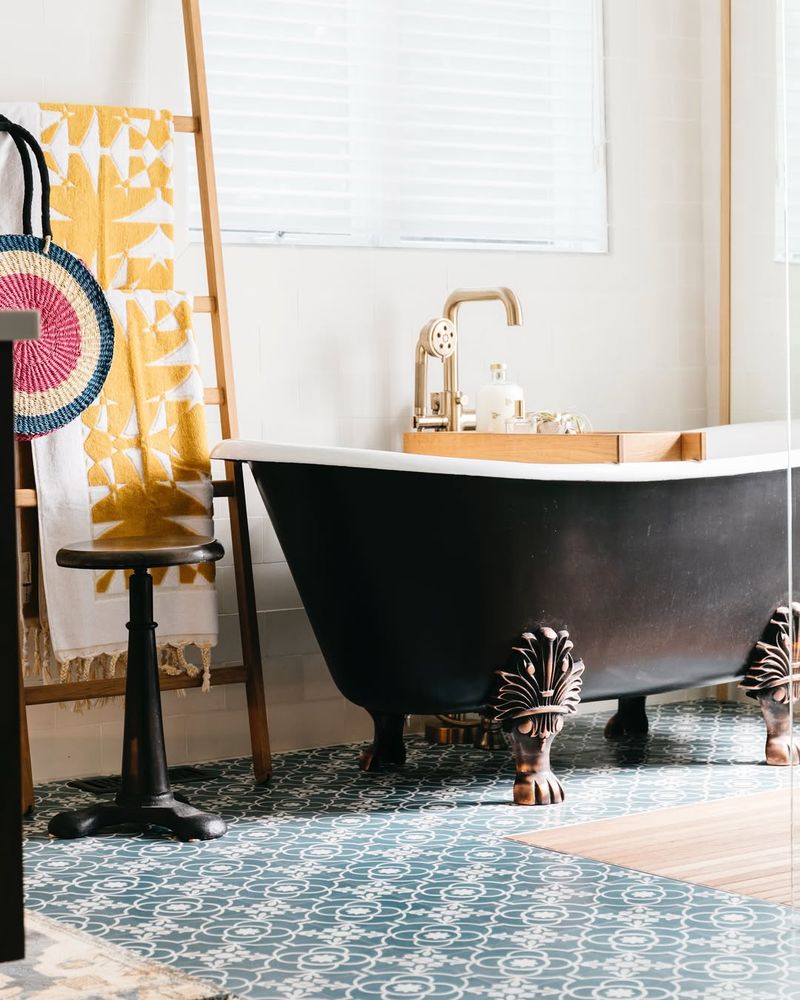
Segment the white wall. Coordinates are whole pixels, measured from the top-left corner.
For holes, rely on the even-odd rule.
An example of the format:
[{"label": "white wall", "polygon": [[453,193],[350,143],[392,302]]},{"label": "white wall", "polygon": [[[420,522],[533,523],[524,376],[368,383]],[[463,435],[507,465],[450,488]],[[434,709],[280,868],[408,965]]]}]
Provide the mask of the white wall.
[{"label": "white wall", "polygon": [[[702,87],[701,15],[711,0],[606,0],[605,26],[610,236],[609,255],[294,247],[227,247],[226,260],[242,436],[396,449],[411,412],[414,343],[421,323],[438,314],[449,290],[461,286],[506,284],[517,290],[525,312],[525,327],[508,331],[497,305],[477,305],[463,310],[462,383],[472,397],[492,358],[506,359],[512,376],[526,385],[530,407],[582,410],[601,428],[685,428],[706,422],[706,349],[704,217],[701,129]],[[182,35],[178,0],[0,0],[0,26],[16,44],[4,47],[1,99],[147,104],[185,111]],[[250,514],[273,746],[283,748],[366,738],[369,730],[364,713],[345,703],[332,686],[263,509],[252,496]],[[36,778],[116,770],[121,729],[118,704],[77,715],[52,705],[29,711]],[[242,690],[239,686],[165,699],[170,760],[175,762],[248,752],[247,726]],[[222,615],[218,663],[235,658],[237,630],[231,568],[220,568]],[[201,250],[183,241],[178,263],[179,284],[204,292]],[[198,317],[197,328],[203,341],[207,322]],[[221,516],[217,528],[224,542],[227,526]]]}]

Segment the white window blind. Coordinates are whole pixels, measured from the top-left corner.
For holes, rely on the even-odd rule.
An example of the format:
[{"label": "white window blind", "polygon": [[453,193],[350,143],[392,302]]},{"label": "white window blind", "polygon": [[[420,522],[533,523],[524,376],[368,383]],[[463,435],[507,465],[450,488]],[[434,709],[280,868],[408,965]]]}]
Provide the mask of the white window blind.
[{"label": "white window blind", "polygon": [[777,260],[785,260],[788,240],[789,259],[794,262],[800,262],[800,0],[784,0],[782,16],[779,4],[777,8],[777,96],[776,133],[777,177],[775,205],[775,255]]},{"label": "white window blind", "polygon": [[[202,8],[222,227],[228,239],[397,246],[461,245],[605,252],[607,235],[602,61],[601,0],[203,0]],[[195,190],[191,227],[200,230],[199,209]]]}]

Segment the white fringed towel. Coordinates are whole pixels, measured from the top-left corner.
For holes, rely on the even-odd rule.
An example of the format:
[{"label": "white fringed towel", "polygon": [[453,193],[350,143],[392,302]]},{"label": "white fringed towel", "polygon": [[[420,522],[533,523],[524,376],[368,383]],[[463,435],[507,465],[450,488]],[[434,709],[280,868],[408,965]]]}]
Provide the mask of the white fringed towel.
[{"label": "white fringed towel", "polygon": [[[106,293],[115,323],[116,343],[112,370],[98,400],[70,425],[33,442],[47,621],[42,623],[63,680],[113,675],[126,644],[127,590],[122,571],[96,572],[59,568],[54,560],[59,547],[90,538],[171,535],[212,535],[212,493],[201,382],[188,295],[179,292],[111,289]],[[211,648],[217,639],[217,599],[213,581],[213,564],[153,570],[158,641],[164,670],[198,672],[183,656],[187,644],[200,648],[207,687]]]}]

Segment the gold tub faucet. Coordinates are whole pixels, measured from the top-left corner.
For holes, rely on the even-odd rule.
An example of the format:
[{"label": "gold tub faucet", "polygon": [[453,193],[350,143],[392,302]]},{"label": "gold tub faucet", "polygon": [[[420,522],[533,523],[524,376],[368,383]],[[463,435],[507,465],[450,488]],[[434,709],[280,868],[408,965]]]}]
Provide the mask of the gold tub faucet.
[{"label": "gold tub faucet", "polygon": [[[415,396],[413,425],[415,430],[441,430],[460,431],[475,430],[476,424],[475,412],[464,410],[463,403],[465,398],[458,384],[458,334],[456,321],[459,308],[464,303],[474,301],[500,301],[506,308],[507,326],[522,326],[522,309],[516,294],[507,286],[484,289],[460,289],[451,293],[446,300],[442,317],[433,319],[424,325],[420,333],[416,350],[415,375]],[[429,357],[438,358],[443,364],[443,391],[431,393],[430,408],[426,410],[427,382],[427,365]]]}]

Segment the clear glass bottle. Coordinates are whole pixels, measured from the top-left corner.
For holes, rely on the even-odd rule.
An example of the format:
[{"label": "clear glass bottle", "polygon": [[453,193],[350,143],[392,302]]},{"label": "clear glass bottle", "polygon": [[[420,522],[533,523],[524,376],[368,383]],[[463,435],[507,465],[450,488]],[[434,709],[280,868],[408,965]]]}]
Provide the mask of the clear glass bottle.
[{"label": "clear glass bottle", "polygon": [[478,390],[476,409],[476,431],[486,433],[506,433],[506,420],[515,417],[515,402],[524,400],[522,387],[507,380],[505,363],[492,362],[490,366],[491,382]]},{"label": "clear glass bottle", "polygon": [[526,434],[535,433],[535,424],[530,413],[526,417],[524,406],[524,401],[520,399],[515,401],[515,411],[514,416],[506,420],[506,433],[519,434]]}]

